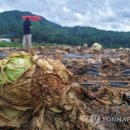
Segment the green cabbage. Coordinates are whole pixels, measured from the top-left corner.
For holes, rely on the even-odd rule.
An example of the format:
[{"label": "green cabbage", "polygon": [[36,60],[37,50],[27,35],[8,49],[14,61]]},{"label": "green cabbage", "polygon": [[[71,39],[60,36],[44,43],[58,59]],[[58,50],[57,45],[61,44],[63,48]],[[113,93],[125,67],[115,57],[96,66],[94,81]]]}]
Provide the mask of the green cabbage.
[{"label": "green cabbage", "polygon": [[17,79],[23,75],[23,73],[27,71],[32,65],[31,59],[29,55],[25,54],[27,55],[23,54],[19,54],[21,55],[16,55],[15,57],[15,55],[12,57],[8,57],[7,59],[0,62],[0,86],[1,86],[6,83],[9,82],[13,82],[17,80]]},{"label": "green cabbage", "polygon": [[31,67],[31,61],[30,60],[26,58],[27,59],[19,57],[15,57],[11,59],[7,64],[5,69],[5,73],[8,79],[12,81],[14,81],[18,79],[21,75]]}]

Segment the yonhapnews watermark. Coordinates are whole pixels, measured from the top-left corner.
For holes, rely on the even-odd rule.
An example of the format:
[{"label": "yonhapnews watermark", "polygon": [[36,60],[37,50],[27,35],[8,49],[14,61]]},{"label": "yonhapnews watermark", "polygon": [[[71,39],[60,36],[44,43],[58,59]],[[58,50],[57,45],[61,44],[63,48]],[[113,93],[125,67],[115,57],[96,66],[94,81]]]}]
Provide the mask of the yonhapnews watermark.
[{"label": "yonhapnews watermark", "polygon": [[102,116],[95,114],[94,114],[90,116],[90,122],[96,125],[100,123],[101,122],[113,122],[117,123],[120,122],[129,122],[130,121],[130,117],[125,117],[115,116],[111,117],[113,116]]}]

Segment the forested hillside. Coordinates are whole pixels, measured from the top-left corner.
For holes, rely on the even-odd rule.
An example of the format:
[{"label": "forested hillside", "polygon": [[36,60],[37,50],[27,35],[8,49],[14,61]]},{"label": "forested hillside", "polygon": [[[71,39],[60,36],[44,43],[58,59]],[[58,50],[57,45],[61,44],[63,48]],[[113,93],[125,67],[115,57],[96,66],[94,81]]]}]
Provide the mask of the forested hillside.
[{"label": "forested hillside", "polygon": [[[52,43],[63,44],[76,45],[80,45],[84,43],[88,43],[90,45],[94,43],[94,42],[98,42],[105,46],[106,47],[130,47],[130,32],[117,32],[109,31],[99,30],[95,28],[87,27],[82,27],[78,26],[74,27],[64,27],[49,21],[42,17],[42,20],[38,22],[32,22],[33,27],[32,31],[33,35],[33,41],[39,43],[45,43],[43,42]],[[24,15],[35,15],[29,12],[13,11],[6,11],[8,12],[4,12],[0,13],[0,37],[12,38],[17,38],[22,39],[22,21],[21,17]]]}]

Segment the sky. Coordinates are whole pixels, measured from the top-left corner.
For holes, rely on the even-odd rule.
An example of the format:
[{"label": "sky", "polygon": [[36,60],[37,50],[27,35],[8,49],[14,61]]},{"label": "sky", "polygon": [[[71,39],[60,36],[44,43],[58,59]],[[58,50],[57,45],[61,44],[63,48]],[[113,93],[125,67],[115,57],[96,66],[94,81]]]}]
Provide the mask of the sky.
[{"label": "sky", "polygon": [[50,21],[58,24],[64,26],[71,26],[69,27],[78,26],[86,26],[95,27],[99,29],[105,30],[120,31],[130,31],[130,1],[128,0],[0,0],[0,12],[2,12],[12,10],[29,11],[35,14],[43,16],[45,18]]}]

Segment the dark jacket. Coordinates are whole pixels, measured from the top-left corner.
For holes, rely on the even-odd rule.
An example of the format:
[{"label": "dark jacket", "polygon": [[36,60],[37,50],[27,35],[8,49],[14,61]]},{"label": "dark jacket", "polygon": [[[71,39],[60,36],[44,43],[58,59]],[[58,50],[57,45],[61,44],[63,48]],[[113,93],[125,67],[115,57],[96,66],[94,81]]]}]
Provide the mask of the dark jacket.
[{"label": "dark jacket", "polygon": [[23,23],[23,33],[26,34],[31,34],[31,22],[29,20],[25,20]]}]

